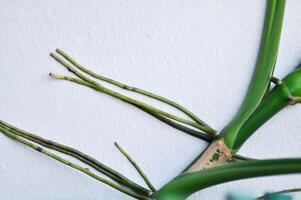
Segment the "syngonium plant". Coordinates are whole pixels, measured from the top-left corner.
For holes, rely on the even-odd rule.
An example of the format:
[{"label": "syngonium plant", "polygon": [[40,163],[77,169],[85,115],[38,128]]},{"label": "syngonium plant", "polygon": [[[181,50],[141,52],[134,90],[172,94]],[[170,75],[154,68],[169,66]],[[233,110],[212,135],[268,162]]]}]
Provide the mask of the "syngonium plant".
[{"label": "syngonium plant", "polygon": [[[247,139],[263,124],[286,106],[301,102],[301,63],[282,79],[273,78],[273,73],[277,57],[286,0],[267,0],[266,13],[260,48],[256,64],[251,81],[244,99],[237,113],[231,121],[219,133],[186,108],[173,101],[158,95],[120,82],[93,72],[81,65],[62,50],[56,49],[57,54],[51,53],[50,55],[76,77],[73,77],[51,73],[49,75],[54,78],[70,81],[109,95],[128,103],[157,118],[167,124],[186,133],[208,142],[208,146],[202,154],[180,174],[157,190],[151,183],[141,169],[122,147],[115,143],[116,146],[135,168],[144,180],[148,188],[143,187],[92,157],[78,150],[22,130],[1,120],[0,125],[0,131],[10,138],[77,170],[126,194],[136,199],[145,200],[185,200],[192,194],[205,188],[230,181],[262,176],[296,173],[301,172],[301,159],[285,159],[259,160],[238,155],[237,152]],[[186,115],[190,120],[179,117],[117,92],[102,85],[101,81],[114,85],[123,89],[137,93],[165,103],[177,109]],[[93,168],[96,172],[66,159],[46,149],[51,149],[75,158]],[[297,192],[301,189],[283,190],[277,193]],[[265,195],[257,199],[267,199]],[[106,178],[101,177],[98,173],[103,174]]]}]

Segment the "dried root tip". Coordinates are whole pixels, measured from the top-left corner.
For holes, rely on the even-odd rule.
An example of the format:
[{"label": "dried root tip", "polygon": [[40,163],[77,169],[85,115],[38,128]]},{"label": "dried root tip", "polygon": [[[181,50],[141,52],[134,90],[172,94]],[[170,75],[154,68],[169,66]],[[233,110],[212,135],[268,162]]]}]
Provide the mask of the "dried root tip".
[{"label": "dried root tip", "polygon": [[53,73],[49,73],[49,77],[50,76],[56,79],[68,80],[70,78],[66,76]]},{"label": "dried root tip", "polygon": [[293,105],[298,104],[296,103],[301,103],[301,97],[299,96],[289,96],[288,99],[290,104]]},{"label": "dried root tip", "polygon": [[71,77],[63,75],[53,73],[49,73],[49,77],[50,76],[56,79],[65,80],[73,82],[80,81],[81,81],[81,80]]},{"label": "dried root tip", "polygon": [[58,48],[57,47],[56,52],[60,54],[61,53],[65,53],[63,51]]},{"label": "dried root tip", "polygon": [[61,60],[57,55],[51,52],[50,55],[50,56],[56,60]]}]

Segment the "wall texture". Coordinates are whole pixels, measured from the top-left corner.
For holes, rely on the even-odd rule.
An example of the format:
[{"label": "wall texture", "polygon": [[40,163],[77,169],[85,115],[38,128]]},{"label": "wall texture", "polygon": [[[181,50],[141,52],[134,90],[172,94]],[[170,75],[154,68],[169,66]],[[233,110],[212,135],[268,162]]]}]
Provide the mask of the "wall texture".
[{"label": "wall texture", "polygon": [[[49,57],[49,52],[58,47],[66,51],[83,64],[98,72],[121,81],[164,95],[185,105],[219,130],[231,119],[238,107],[245,93],[256,59],[264,17],[265,1],[259,0],[218,0],[164,0],[145,1],[133,0],[123,1],[37,0],[22,1],[12,0],[0,0],[0,77],[1,99],[0,110],[2,119],[51,139],[70,145],[90,154],[142,184],[142,181],[126,160],[114,147],[114,141],[118,141],[139,163],[157,187],[161,186],[177,174],[205,148],[206,144],[165,125],[135,108],[113,98],[73,84],[53,80],[46,75],[50,72],[69,73]],[[0,198],[12,200],[79,200],[102,199],[110,200],[131,199],[91,179],[80,173],[10,140],[0,133]],[[260,158],[293,157],[300,157],[301,106],[294,106],[286,109],[263,126],[245,145],[239,153]],[[278,60],[275,75],[281,78],[301,61],[301,0],[288,0]],[[192,196],[191,200],[211,200],[222,199],[225,193],[231,191],[245,191],[253,195],[259,195],[263,192],[301,186],[300,175],[290,175],[246,180],[225,184],[202,191]],[[171,108],[137,95],[128,94],[175,113]]]}]

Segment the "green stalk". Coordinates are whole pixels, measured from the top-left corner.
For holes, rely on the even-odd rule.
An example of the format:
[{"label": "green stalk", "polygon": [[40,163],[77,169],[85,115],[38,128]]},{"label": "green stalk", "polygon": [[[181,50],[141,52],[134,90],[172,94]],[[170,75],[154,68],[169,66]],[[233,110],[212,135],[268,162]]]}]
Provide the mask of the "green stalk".
[{"label": "green stalk", "polygon": [[117,182],[123,185],[140,194],[147,195],[152,192],[137,184],[118,172],[100,162],[94,158],[78,150],[56,142],[46,139],[34,134],[27,132],[9,124],[1,120],[0,121],[0,127],[2,130],[4,129],[19,136],[36,143],[41,145],[47,148],[52,149],[65,154],[73,157],[90,166],[99,172],[103,174]]},{"label": "green stalk", "polygon": [[286,174],[297,173],[301,173],[301,159],[277,159],[275,160],[262,160],[238,162],[234,163],[230,163],[202,171],[187,173],[182,174],[172,180],[155,193],[154,192],[153,198],[157,200],[184,200],[189,197],[193,193],[206,188],[212,186],[231,181],[236,180],[264,176]]},{"label": "green stalk", "polygon": [[[239,131],[233,141],[231,131],[223,135],[219,135],[215,141],[206,149],[205,153],[196,159],[187,169],[187,171],[194,171],[224,163],[226,160],[219,156],[217,160],[213,159],[214,155],[219,151],[225,153],[225,152],[221,150],[221,146],[227,150],[227,147],[232,151],[232,155],[228,157],[229,160],[233,156],[233,152],[236,152],[253,133],[268,120],[281,110],[288,105],[297,103],[301,95],[301,68],[297,68],[290,73],[282,80],[278,80],[275,88],[264,98],[256,109],[252,114],[245,122],[241,127]],[[216,142],[227,141],[232,141],[230,149],[226,143],[226,148],[222,145],[214,149],[213,146]],[[213,165],[208,165],[205,163],[208,159],[203,157],[206,155],[210,160],[214,160],[214,162],[208,162]]]},{"label": "green stalk", "polygon": [[[211,142],[213,139],[213,137],[212,136],[205,133],[201,132],[195,130],[182,125],[171,120],[164,116],[140,106],[134,105],[135,106],[140,109],[151,115],[161,121],[172,127],[190,135],[205,141],[207,142]],[[56,78],[56,79],[65,80],[79,84],[94,89],[94,86],[91,84],[85,81],[71,77],[67,76],[50,73],[49,72],[49,76]]]},{"label": "green stalk", "polygon": [[248,89],[247,93],[239,110],[235,116],[232,120],[222,131],[220,137],[223,137],[227,146],[235,152],[237,147],[236,141],[239,136],[240,129],[253,113],[256,109],[262,100],[269,86],[272,75],[276,61],[277,57],[280,38],[285,7],[285,0],[268,0],[267,3],[265,22],[262,36],[261,45],[255,69],[253,73],[252,79]]},{"label": "green stalk", "polygon": [[[179,117],[156,108],[145,103],[134,99],[114,91],[110,89],[104,87],[96,82],[89,79],[83,75],[78,72],[74,71],[66,62],[64,66],[68,66],[67,68],[84,81],[80,80],[72,77],[54,74],[55,73],[50,73],[49,75],[54,78],[58,79],[65,80],[80,84],[91,88],[97,91],[104,93],[133,105],[137,106],[138,108],[141,107],[169,118],[176,121],[189,125],[205,132],[211,135],[215,135],[215,131],[208,128],[199,124],[183,118]],[[62,62],[64,61],[59,61]]]},{"label": "green stalk", "polygon": [[236,136],[235,140],[232,144],[232,149],[239,149],[244,142],[261,126],[268,120],[285,107],[290,104],[295,103],[291,101],[296,97],[301,96],[301,67],[293,71],[287,75],[284,79],[280,81],[280,84],[275,87],[262,101],[255,111],[243,125]]},{"label": "green stalk", "polygon": [[[201,132],[195,130],[182,125],[171,120],[166,117],[155,112],[151,110],[149,110],[143,107],[132,104],[133,105],[147,113],[153,116],[159,120],[174,128],[179,130],[190,135],[205,141],[207,142],[211,142],[213,140],[213,136],[209,135],[205,133]],[[50,73],[49,72],[49,76],[50,76],[57,79],[70,81],[90,88],[95,89],[93,85],[85,81],[71,77],[67,76]]]},{"label": "green stalk", "polygon": [[135,193],[122,187],[103,178],[99,176],[92,172],[88,169],[72,162],[65,159],[59,156],[28,141],[19,137],[7,130],[2,127],[0,127],[0,132],[12,139],[25,145],[45,155],[50,157],[59,162],[77,170],[91,177],[96,180],[101,182],[123,193],[133,197],[136,199],[145,200],[149,199],[148,198],[144,196]]},{"label": "green stalk", "polygon": [[[50,56],[65,67],[66,69],[81,79],[93,85],[95,90],[99,91],[131,104],[137,105],[144,108],[152,111],[162,115],[179,122],[192,126],[205,132],[211,135],[215,135],[215,130],[212,129],[194,122],[181,118],[161,110],[153,107],[145,103],[136,100],[116,92],[110,89],[104,87],[97,82],[87,77],[79,72],[67,63],[57,56],[51,52]],[[71,77],[64,77],[61,75],[56,76],[52,73],[48,74],[50,75],[54,75],[53,77],[56,78],[60,79],[69,80],[73,78]],[[72,81],[75,82],[79,82],[77,81]]]},{"label": "green stalk", "polygon": [[212,129],[211,127],[198,117],[189,110],[181,105],[171,100],[161,96],[155,94],[148,91],[131,86],[128,85],[112,79],[96,73],[92,71],[81,65],[73,59],[73,58],[63,51],[59,49],[56,49],[56,52],[62,56],[74,66],[83,72],[93,77],[102,81],[104,81],[111,84],[123,89],[141,94],[157,100],[167,104],[181,111],[192,119],[197,123],[204,126],[209,128]]},{"label": "green stalk", "polygon": [[153,112],[157,113],[164,116],[176,121],[183,123],[198,129],[207,133],[211,135],[213,135],[215,134],[214,130],[212,130],[208,128],[196,123],[191,121],[174,115],[166,112],[164,111],[148,105],[142,102],[131,98],[106,88],[102,88],[96,87],[94,89],[109,95],[115,97],[124,101],[144,108],[152,111]]},{"label": "green stalk", "polygon": [[150,189],[154,192],[156,191],[155,187],[152,184],[141,168],[139,166],[130,156],[116,141],[115,143],[114,143],[117,148],[127,159],[134,167],[139,174],[143,179]]}]

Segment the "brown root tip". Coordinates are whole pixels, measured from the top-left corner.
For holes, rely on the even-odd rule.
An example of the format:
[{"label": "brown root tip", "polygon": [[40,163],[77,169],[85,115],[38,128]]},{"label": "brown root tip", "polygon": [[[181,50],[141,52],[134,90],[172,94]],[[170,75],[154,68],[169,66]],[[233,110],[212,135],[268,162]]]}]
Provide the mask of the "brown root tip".
[{"label": "brown root tip", "polygon": [[53,53],[50,53],[50,56],[56,60],[56,61],[61,62],[62,59],[58,57],[59,56]]},{"label": "brown root tip", "polygon": [[57,53],[61,53],[62,51],[62,49],[61,51],[58,47],[56,50]]}]

